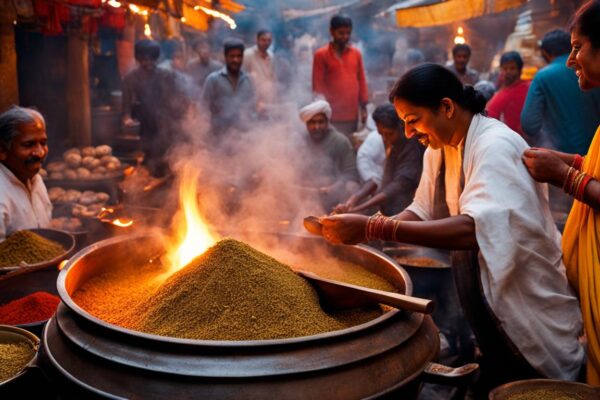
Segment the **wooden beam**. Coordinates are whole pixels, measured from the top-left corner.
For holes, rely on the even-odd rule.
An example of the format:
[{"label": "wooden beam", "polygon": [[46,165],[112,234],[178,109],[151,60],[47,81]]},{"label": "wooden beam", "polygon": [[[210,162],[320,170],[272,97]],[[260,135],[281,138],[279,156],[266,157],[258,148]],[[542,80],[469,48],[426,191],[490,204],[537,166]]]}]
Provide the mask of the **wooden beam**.
[{"label": "wooden beam", "polygon": [[68,132],[69,140],[73,146],[88,146],[92,144],[91,123],[91,113],[89,79],[89,69],[88,54],[89,50],[87,38],[78,32],[68,32],[67,67],[67,80]]},{"label": "wooden beam", "polygon": [[14,31],[14,25],[13,21],[17,18],[12,2],[8,0],[0,0],[0,80],[1,84],[0,93],[0,113],[4,111],[12,105],[19,103],[17,64]]}]

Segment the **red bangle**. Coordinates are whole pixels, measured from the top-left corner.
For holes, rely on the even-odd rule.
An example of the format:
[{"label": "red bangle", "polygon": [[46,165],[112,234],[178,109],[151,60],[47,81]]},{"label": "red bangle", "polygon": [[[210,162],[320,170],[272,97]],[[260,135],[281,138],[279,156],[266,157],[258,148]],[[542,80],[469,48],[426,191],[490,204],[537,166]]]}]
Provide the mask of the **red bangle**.
[{"label": "red bangle", "polygon": [[583,165],[584,159],[584,157],[579,155],[580,154],[575,154],[574,157],[574,159],[571,166],[572,167],[580,171],[581,171]]},{"label": "red bangle", "polygon": [[575,194],[575,198],[580,201],[583,201],[585,195],[585,191],[586,187],[589,183],[592,178],[592,176],[587,174],[583,174],[585,175],[582,179],[581,183],[580,183],[576,193]]}]

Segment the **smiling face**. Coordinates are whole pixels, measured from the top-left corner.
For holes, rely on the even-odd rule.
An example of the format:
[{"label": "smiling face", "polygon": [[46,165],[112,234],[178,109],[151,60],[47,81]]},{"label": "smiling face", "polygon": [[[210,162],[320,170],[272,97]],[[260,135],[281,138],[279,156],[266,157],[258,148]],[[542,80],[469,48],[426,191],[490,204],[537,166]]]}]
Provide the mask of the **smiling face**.
[{"label": "smiling face", "polygon": [[579,85],[582,90],[589,90],[600,86],[600,49],[594,49],[588,37],[579,33],[576,27],[571,34],[571,38],[572,50],[567,61],[567,66],[575,70],[578,79]]},{"label": "smiling face", "polygon": [[455,112],[455,106],[451,99],[444,98],[438,108],[433,110],[429,108],[417,106],[401,98],[394,99],[394,106],[399,116],[405,123],[405,135],[408,139],[415,137],[422,145],[437,149],[449,144],[455,130],[451,120],[454,116]]},{"label": "smiling face", "polygon": [[40,171],[42,164],[48,153],[47,138],[44,122],[37,118],[35,122],[27,124],[23,124],[19,126],[20,134],[15,137],[12,142],[9,149],[5,149],[0,144],[0,161],[20,180],[25,183]]}]

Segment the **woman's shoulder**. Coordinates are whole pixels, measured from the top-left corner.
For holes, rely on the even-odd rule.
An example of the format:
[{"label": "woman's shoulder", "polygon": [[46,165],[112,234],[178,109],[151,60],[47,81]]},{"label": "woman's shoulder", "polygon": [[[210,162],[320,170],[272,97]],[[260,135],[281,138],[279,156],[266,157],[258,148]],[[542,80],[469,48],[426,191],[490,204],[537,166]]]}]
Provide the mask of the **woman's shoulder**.
[{"label": "woman's shoulder", "polygon": [[477,150],[482,151],[509,152],[516,152],[520,156],[525,149],[530,147],[521,136],[502,122],[492,118],[480,116],[479,125],[477,131],[470,144],[473,151]]}]

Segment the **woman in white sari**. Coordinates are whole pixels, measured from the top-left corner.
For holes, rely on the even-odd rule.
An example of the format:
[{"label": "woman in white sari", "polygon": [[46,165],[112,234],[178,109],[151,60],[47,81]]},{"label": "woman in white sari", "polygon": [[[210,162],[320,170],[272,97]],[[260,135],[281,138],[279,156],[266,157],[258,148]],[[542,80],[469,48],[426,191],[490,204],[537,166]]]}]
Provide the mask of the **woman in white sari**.
[{"label": "woman in white sari", "polygon": [[534,181],[521,161],[521,155],[528,146],[520,136],[502,123],[482,115],[485,105],[482,95],[469,86],[464,87],[449,70],[434,64],[424,64],[409,71],[397,82],[390,96],[400,117],[405,121],[407,138],[415,137],[428,148],[425,153],[423,172],[413,203],[392,219],[377,215],[370,217],[346,214],[322,218],[324,237],[331,242],[351,244],[374,239],[389,240],[460,251],[455,254],[453,265],[456,284],[465,314],[477,338],[482,354],[482,379],[485,390],[507,381],[538,377],[572,380],[577,379],[584,357],[584,351],[577,339],[582,323],[577,300],[568,284],[561,258],[560,236],[552,219],[547,199],[547,187]]}]

